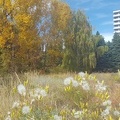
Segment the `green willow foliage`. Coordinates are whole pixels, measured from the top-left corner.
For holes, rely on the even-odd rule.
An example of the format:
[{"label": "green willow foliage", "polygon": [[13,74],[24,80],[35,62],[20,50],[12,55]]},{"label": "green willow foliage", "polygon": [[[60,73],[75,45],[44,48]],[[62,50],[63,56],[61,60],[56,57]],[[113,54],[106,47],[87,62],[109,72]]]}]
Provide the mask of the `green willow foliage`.
[{"label": "green willow foliage", "polygon": [[106,50],[107,52],[108,47],[103,44],[99,45],[101,41],[102,37],[103,36],[99,35],[93,36],[92,33],[92,29],[84,13],[79,10],[78,11],[73,13],[72,18],[72,19],[69,26],[69,30],[71,37],[70,39],[65,41],[65,44],[66,46],[63,60],[63,64],[64,68],[65,68],[70,71],[81,71],[79,70],[85,71],[89,71],[89,72],[93,70],[96,66],[96,62],[99,57],[103,55]]}]

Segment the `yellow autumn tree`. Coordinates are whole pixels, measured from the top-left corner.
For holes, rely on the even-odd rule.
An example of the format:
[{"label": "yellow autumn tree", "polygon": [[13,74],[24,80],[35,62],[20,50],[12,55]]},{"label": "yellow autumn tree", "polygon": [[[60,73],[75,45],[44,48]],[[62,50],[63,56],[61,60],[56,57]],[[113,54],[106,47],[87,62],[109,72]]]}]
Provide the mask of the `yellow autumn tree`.
[{"label": "yellow autumn tree", "polygon": [[62,60],[63,56],[63,51],[64,37],[66,29],[68,25],[68,22],[71,18],[71,12],[70,8],[66,3],[61,1],[62,0],[51,0],[47,1],[45,0],[44,4],[45,3],[47,3],[43,13],[44,15],[43,19],[44,21],[42,25],[40,27],[41,34],[43,42],[43,46],[45,46],[45,52],[44,50],[43,55],[44,67],[51,68],[61,65]]},{"label": "yellow autumn tree", "polygon": [[37,25],[39,21],[41,15],[40,8],[41,4],[41,0],[29,0],[29,2],[25,2],[24,0],[0,0],[0,44],[0,48],[2,52],[1,57],[3,65],[7,66],[8,69],[13,70],[22,70],[33,69],[35,68],[37,64],[37,60],[39,59],[39,53],[40,39],[37,28]]},{"label": "yellow autumn tree", "polygon": [[54,67],[61,64],[63,56],[63,48],[65,32],[68,24],[68,22],[71,18],[71,11],[69,6],[65,3],[60,0],[31,0],[27,1],[23,0],[0,0],[0,54],[0,64],[3,66],[0,68],[5,68],[10,71],[17,71],[32,70],[38,68],[42,68],[42,66],[54,66]]}]

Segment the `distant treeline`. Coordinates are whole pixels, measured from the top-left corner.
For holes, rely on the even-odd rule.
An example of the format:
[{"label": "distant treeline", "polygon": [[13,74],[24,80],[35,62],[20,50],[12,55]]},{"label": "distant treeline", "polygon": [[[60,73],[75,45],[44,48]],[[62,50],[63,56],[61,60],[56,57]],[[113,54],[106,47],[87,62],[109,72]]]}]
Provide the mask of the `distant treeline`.
[{"label": "distant treeline", "polygon": [[120,34],[115,33],[113,37],[112,42],[109,42],[105,45],[107,45],[109,49],[108,50],[104,55],[100,57],[97,63],[96,67],[96,71],[111,72],[117,72],[120,68]]},{"label": "distant treeline", "polygon": [[29,2],[25,2],[24,0],[20,0],[10,1],[1,0],[0,3],[0,68],[1,72],[15,72],[13,71],[21,72],[33,70],[37,70],[45,72],[57,72],[72,71],[70,72],[85,71],[92,72],[93,70],[100,71],[107,71],[112,70],[116,71],[120,65],[120,50],[119,43],[120,39],[119,35],[115,34],[112,43],[105,43],[103,36],[98,32],[94,36],[92,33],[92,28],[87,18],[84,13],[80,10],[76,11],[72,11],[68,5],[60,0],[29,0]]}]

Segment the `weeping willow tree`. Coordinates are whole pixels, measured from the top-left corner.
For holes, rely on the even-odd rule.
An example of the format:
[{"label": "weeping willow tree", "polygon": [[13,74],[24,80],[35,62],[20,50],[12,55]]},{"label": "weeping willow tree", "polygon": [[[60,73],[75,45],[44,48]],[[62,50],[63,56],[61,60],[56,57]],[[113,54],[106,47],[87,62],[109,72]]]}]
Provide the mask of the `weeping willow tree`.
[{"label": "weeping willow tree", "polygon": [[64,54],[63,63],[63,67],[69,71],[87,71],[89,72],[93,70],[96,66],[97,59],[102,55],[103,55],[106,48],[103,46],[98,46],[98,45],[100,41],[100,36],[94,37],[93,38],[92,32],[92,28],[84,13],[79,10],[78,11],[73,13],[72,15],[72,19],[70,23],[69,22],[69,27],[67,33],[67,34],[69,33],[70,34],[65,37],[65,45]]}]

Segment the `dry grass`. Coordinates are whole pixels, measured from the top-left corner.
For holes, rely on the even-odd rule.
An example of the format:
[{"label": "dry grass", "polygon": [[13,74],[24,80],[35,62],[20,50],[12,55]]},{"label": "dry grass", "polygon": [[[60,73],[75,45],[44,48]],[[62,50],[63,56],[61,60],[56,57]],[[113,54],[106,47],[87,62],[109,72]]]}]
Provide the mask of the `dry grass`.
[{"label": "dry grass", "polygon": [[[22,83],[28,79],[29,81],[29,86],[32,87],[40,86],[45,87],[47,85],[49,85],[51,89],[50,90],[51,94],[52,93],[50,97],[51,101],[51,104],[55,104],[57,103],[52,103],[52,97],[55,97],[52,92],[53,90],[55,95],[57,91],[59,95],[59,91],[61,87],[62,85],[63,87],[63,82],[64,78],[74,75],[69,73],[65,74],[56,74],[44,75],[40,75],[40,74],[36,72],[31,72],[33,73],[27,73],[20,75],[19,76]],[[17,86],[19,83],[18,79],[14,73],[13,75],[9,75],[5,77],[1,77],[0,84],[0,99],[1,103],[0,108],[0,115],[4,116],[11,108],[12,104],[13,104],[14,100],[17,100],[19,96],[14,95],[13,92],[13,88]],[[47,100],[46,103],[47,105]]]},{"label": "dry grass", "polygon": [[118,73],[94,73],[95,76],[100,80],[104,80],[106,85],[108,86],[109,90],[110,98],[113,104],[113,106],[117,106],[120,102],[120,77],[116,74]]},{"label": "dry grass", "polygon": [[[76,74],[69,73],[61,74],[57,74],[41,75],[35,72],[33,73],[27,73],[20,75],[19,76],[21,80],[21,82],[28,79],[29,81],[29,86],[33,87],[36,86],[43,86],[49,85],[50,89],[50,97],[49,95],[50,102],[47,101],[49,100],[45,100],[45,104],[50,104],[57,107],[58,110],[62,101],[66,102],[70,102],[69,101],[65,101],[64,97],[64,93],[63,95],[59,94],[62,92],[63,88],[63,80],[67,77],[73,76]],[[6,115],[6,114],[10,109],[14,100],[18,99],[19,96],[17,96],[13,95],[13,88],[20,83],[18,81],[16,76],[14,75],[10,75],[3,78],[1,76],[0,83],[0,102],[1,100],[0,109],[0,115]],[[120,82],[117,82],[115,81],[116,73],[94,73],[98,80],[104,80],[105,82],[106,85],[107,83],[110,93],[110,99],[111,99],[114,106],[118,105],[120,102]],[[57,97],[56,95],[57,93]],[[54,98],[54,102],[53,100]]]}]

